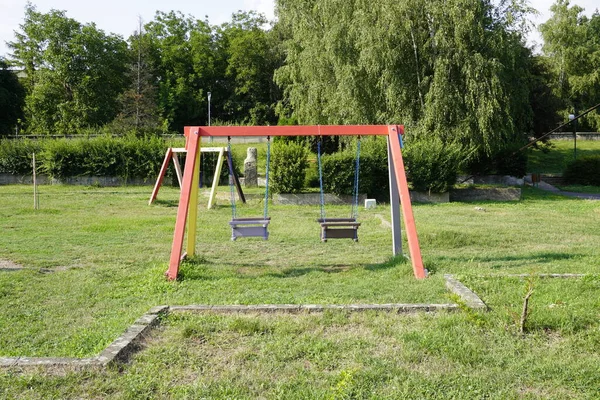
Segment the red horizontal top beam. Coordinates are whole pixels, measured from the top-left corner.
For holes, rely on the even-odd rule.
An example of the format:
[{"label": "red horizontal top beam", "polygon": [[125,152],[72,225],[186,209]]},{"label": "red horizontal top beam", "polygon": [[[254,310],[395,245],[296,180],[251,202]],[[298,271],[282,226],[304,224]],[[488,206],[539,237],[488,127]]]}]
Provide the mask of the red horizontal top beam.
[{"label": "red horizontal top beam", "polygon": [[[197,132],[201,136],[212,136],[216,137],[239,136],[325,136],[348,135],[388,135],[390,126],[386,125],[316,125],[308,126],[213,126],[209,127],[205,126],[185,126],[184,133],[186,137],[192,132]],[[403,125],[391,125],[398,128],[400,134],[404,134],[404,129]]]}]

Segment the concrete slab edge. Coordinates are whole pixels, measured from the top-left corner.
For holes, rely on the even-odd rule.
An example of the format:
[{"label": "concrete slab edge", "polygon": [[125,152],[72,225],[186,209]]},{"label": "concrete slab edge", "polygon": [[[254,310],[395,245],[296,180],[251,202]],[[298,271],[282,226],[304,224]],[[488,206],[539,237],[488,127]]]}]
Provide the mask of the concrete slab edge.
[{"label": "concrete slab edge", "polygon": [[470,289],[452,275],[445,275],[446,286],[449,291],[459,296],[466,305],[468,307],[475,310],[487,310],[488,308],[486,304]]},{"label": "concrete slab edge", "polygon": [[296,305],[292,304],[270,305],[201,305],[171,306],[169,310],[172,312],[179,312],[183,311],[194,312],[235,313],[286,313],[291,314],[300,313],[323,312],[327,310],[340,310],[353,312],[368,311],[387,311],[400,313],[417,312],[433,312],[445,310],[454,310],[459,307],[454,304],[393,304],[360,304],[338,305],[318,305],[314,304]]}]

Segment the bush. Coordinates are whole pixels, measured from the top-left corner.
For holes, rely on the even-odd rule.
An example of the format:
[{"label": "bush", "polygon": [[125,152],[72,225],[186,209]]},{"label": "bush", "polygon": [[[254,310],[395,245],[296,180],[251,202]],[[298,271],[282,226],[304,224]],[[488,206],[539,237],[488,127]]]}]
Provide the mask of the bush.
[{"label": "bush", "polygon": [[300,144],[293,142],[276,142],[273,146],[273,150],[271,164],[271,175],[270,177],[272,189],[274,193],[296,193],[300,192],[303,186],[305,178],[305,170],[308,166],[308,152],[305,147]]},{"label": "bush", "polygon": [[92,139],[78,139],[72,140],[64,139],[47,141],[42,152],[43,169],[49,175],[56,178],[61,178],[77,176],[117,176],[126,180],[131,178],[148,179],[155,177],[163,161],[166,145],[162,139],[158,138],[147,139],[99,137]]},{"label": "bush", "polygon": [[[389,178],[387,164],[387,139],[379,137],[366,137],[361,140],[361,150],[359,166],[359,186],[358,190],[360,194],[365,194],[380,201],[389,201]],[[356,140],[352,141],[344,151],[323,156],[323,181],[325,191],[339,195],[353,195],[356,164]]]},{"label": "bush", "polygon": [[37,171],[41,170],[41,163],[39,157],[41,150],[41,146],[39,142],[37,142],[25,139],[26,140],[4,140],[0,141],[0,173],[3,173],[19,175],[30,175],[32,172],[32,154],[37,153],[36,160]]},{"label": "bush", "polygon": [[406,145],[404,152],[405,158],[405,167],[407,171],[407,178],[411,185],[413,190],[420,191],[438,193],[446,192],[455,184],[463,157],[462,147],[457,144],[451,143],[444,143],[438,139],[428,139],[426,140],[418,140],[412,141]]},{"label": "bush", "polygon": [[563,175],[564,180],[569,184],[576,184],[590,186],[600,186],[600,156],[586,156],[573,161],[567,165]]}]

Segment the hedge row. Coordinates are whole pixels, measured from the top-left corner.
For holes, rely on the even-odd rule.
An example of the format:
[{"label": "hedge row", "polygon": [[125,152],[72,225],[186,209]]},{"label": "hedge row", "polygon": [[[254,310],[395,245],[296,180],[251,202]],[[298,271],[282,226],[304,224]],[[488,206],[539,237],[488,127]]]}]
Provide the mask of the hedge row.
[{"label": "hedge row", "polygon": [[600,186],[600,157],[596,156],[586,156],[573,161],[568,165],[563,175],[563,177],[568,184],[576,184],[592,186]]},{"label": "hedge row", "polygon": [[67,177],[86,176],[116,176],[125,179],[150,179],[156,176],[164,158],[165,151],[169,144],[161,138],[151,138],[147,139],[101,137],[90,139],[52,139],[35,141],[25,140],[5,140],[0,142],[0,173],[5,173],[26,175],[32,172],[32,153],[36,154],[37,171],[59,179]]}]

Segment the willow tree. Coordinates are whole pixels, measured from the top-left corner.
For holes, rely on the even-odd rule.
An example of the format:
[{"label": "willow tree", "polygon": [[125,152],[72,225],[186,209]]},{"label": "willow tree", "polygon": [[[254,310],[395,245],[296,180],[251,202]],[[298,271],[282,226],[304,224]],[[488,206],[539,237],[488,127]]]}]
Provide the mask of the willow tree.
[{"label": "willow tree", "polygon": [[530,54],[524,45],[520,24],[528,10],[516,1],[502,8],[484,0],[409,0],[400,2],[393,0],[277,0],[277,9],[280,23],[289,31],[286,65],[277,71],[276,76],[300,123],[404,123],[414,135],[422,138],[433,137],[448,143],[457,142],[477,160],[492,159],[507,147],[524,141],[531,118],[528,87]]}]

